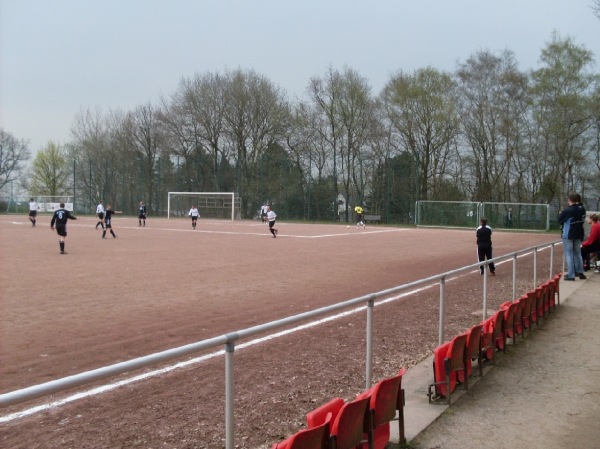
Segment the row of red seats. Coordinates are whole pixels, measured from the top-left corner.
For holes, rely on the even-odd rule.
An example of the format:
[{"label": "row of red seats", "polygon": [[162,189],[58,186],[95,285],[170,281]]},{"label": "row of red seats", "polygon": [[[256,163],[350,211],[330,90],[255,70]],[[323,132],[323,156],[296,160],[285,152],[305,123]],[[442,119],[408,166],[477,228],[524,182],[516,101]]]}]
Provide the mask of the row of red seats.
[{"label": "row of red seats", "polygon": [[404,391],[401,386],[402,377],[405,373],[404,367],[397,375],[382,380],[372,387],[359,395],[352,401],[346,402],[340,398],[335,398],[307,414],[306,418],[308,428],[299,431],[282,442],[274,444],[272,449],[384,449],[390,438],[390,422],[398,419],[400,441],[405,442],[404,421]]},{"label": "row of red seats", "polygon": [[434,349],[433,369],[434,373],[434,383],[430,384],[428,390],[429,402],[451,403],[451,395],[460,383],[465,390],[468,390],[468,379],[472,374],[472,362],[477,360],[479,377],[483,374],[483,362],[488,361],[493,365],[497,349],[506,352],[506,342],[509,337],[515,345],[519,335],[524,338],[526,329],[531,332],[533,324],[540,325],[542,320],[560,303],[559,286],[561,274],[557,274],[550,280],[514,301],[508,301],[500,305],[500,309],[490,317],[449,341]]}]

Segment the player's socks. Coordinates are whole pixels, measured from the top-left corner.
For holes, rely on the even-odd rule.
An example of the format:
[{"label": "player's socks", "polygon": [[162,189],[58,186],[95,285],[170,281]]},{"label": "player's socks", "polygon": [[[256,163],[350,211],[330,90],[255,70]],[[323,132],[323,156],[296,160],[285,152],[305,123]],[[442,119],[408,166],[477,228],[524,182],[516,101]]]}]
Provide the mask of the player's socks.
[{"label": "player's socks", "polygon": [[111,228],[110,232],[114,239],[115,237],[116,239],[116,236],[114,232],[113,232]]},{"label": "player's socks", "polygon": [[64,251],[65,243],[61,241],[59,244],[60,244],[60,250],[62,254]]},{"label": "player's socks", "polygon": [[102,239],[103,238],[105,238],[106,232],[103,227]]}]

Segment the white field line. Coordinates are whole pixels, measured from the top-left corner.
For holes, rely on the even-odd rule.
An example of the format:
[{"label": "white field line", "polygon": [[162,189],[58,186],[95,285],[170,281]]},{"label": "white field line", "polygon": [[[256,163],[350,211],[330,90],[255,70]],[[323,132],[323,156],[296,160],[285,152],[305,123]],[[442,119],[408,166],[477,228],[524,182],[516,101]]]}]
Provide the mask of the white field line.
[{"label": "white field line", "polygon": [[[151,371],[116,382],[71,395],[63,399],[47,403],[5,416],[0,416],[0,423],[6,423],[44,411],[56,408],[84,398],[98,395],[129,384],[161,375],[175,370],[206,361],[225,354],[225,350],[220,350],[160,369]],[[316,321],[311,322],[292,328],[236,345],[236,350],[240,350],[282,337],[306,329],[310,328],[351,315],[364,311],[367,306],[362,306]],[[373,305],[377,307],[432,288],[438,286],[437,282],[384,299]],[[478,271],[478,269],[448,278],[447,282],[454,281]],[[496,263],[500,265],[513,261],[507,260]],[[525,253],[517,257],[523,257],[532,253]]]},{"label": "white field line", "polygon": [[[157,228],[133,226],[120,226],[116,225],[113,229],[117,234],[120,229],[137,230],[145,232],[150,231],[191,232],[189,233],[204,234],[240,235],[272,237],[266,225],[262,225],[266,228],[264,232],[259,233],[255,232],[225,231],[218,231],[198,229]],[[312,239],[332,237],[343,237],[352,235],[369,234],[369,235],[383,233],[408,231],[408,228],[386,228],[384,229],[355,231],[346,229],[345,232],[317,235],[312,236],[278,233],[278,237],[308,239]],[[96,226],[92,224],[84,224],[69,222],[68,227],[89,228]],[[30,223],[24,222],[11,221],[10,224],[19,225],[24,225]],[[223,222],[224,225],[231,222]],[[204,224],[200,222],[199,226]],[[253,227],[256,225],[248,225]]]}]

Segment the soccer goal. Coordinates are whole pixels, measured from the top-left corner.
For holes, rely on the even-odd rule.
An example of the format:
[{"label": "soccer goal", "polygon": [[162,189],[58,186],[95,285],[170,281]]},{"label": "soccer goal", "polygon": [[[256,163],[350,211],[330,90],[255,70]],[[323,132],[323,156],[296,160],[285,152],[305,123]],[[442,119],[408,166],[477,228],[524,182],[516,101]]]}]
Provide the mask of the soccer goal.
[{"label": "soccer goal", "polygon": [[549,204],[521,203],[514,203],[455,201],[417,201],[415,209],[415,225],[425,227],[443,227],[476,228],[479,224],[481,218],[485,217],[492,228],[497,229],[512,229],[522,231],[549,231],[550,219]]},{"label": "soccer goal", "polygon": [[421,200],[416,202],[415,211],[415,223],[417,226],[430,227],[441,227],[476,228],[479,222],[478,207],[480,203],[476,202],[448,201],[433,201]]},{"label": "soccer goal", "polygon": [[[49,196],[39,195],[30,197],[37,203],[38,208],[38,212],[43,213],[54,213],[54,211],[59,209],[61,203],[65,203],[65,209],[66,209],[72,212],[74,211],[74,204],[72,196]],[[23,200],[28,206],[29,198]]]},{"label": "soccer goal", "polygon": [[187,216],[192,205],[195,205],[198,209],[202,218],[223,219],[232,221],[241,218],[239,199],[233,192],[168,192],[168,201],[167,205],[168,209],[167,218]]}]

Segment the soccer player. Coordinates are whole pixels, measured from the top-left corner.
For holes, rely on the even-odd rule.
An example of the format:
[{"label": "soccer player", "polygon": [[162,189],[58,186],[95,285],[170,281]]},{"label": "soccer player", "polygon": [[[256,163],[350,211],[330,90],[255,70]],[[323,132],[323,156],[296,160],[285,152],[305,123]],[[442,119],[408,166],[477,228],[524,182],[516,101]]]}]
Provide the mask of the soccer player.
[{"label": "soccer player", "polygon": [[105,227],[103,230],[102,239],[106,239],[106,229],[110,230],[111,235],[115,238],[117,237],[112,228],[112,215],[115,214],[122,214],[122,211],[113,211],[110,204],[107,204],[106,208],[105,213],[104,221]]},{"label": "soccer player", "polygon": [[359,205],[357,205],[354,209],[356,215],[356,219],[357,223],[356,226],[357,228],[361,226],[365,229],[365,225],[363,221],[363,208]]},{"label": "soccer player", "polygon": [[51,220],[51,227],[52,231],[56,222],[56,231],[59,236],[60,254],[67,254],[64,249],[65,247],[65,239],[67,235],[67,228],[66,228],[68,219],[78,219],[69,212],[69,211],[64,208],[65,204],[61,202],[60,204],[60,208],[54,212],[54,214]]},{"label": "soccer player", "polygon": [[33,198],[30,198],[29,205],[29,219],[32,223],[32,227],[35,227],[36,224],[36,220],[37,212],[39,208],[38,204],[35,202]]},{"label": "soccer player", "polygon": [[272,210],[270,206],[267,206],[267,218],[269,225],[269,230],[275,239],[278,232],[278,230],[273,226],[275,226],[276,218],[277,217],[276,213]]},{"label": "soccer player", "polygon": [[105,209],[103,205],[103,200],[100,200],[96,210],[96,213],[99,219],[99,221],[96,225],[96,230],[100,224],[100,226],[101,226],[104,231],[104,219]]},{"label": "soccer player", "polygon": [[140,227],[143,226],[145,227],[146,215],[146,207],[144,202],[142,201],[141,200],[139,207],[139,217],[138,215],[139,225]]},{"label": "soccer player", "polygon": [[262,223],[266,223],[268,221],[267,218],[268,207],[266,203],[264,203],[261,207],[261,217]]},{"label": "soccer player", "polygon": [[191,218],[192,222],[192,229],[196,229],[197,220],[200,216],[199,210],[197,209],[195,205],[192,205],[190,210],[188,214]]}]

